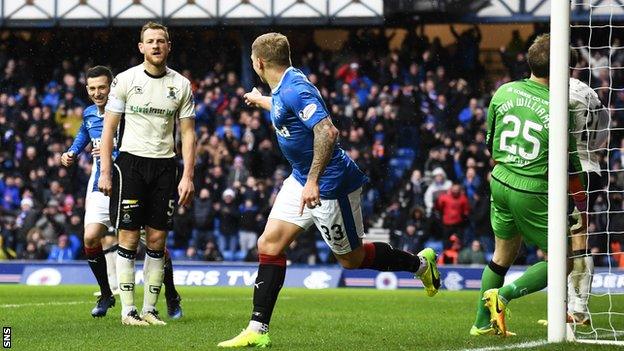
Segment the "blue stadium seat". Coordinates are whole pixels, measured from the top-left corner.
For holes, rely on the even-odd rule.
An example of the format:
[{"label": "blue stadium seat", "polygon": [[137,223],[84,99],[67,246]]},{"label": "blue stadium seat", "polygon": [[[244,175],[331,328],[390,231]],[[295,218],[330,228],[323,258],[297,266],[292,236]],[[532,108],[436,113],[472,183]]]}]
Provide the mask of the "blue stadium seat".
[{"label": "blue stadium seat", "polygon": [[245,259],[246,253],[246,252],[242,250],[239,250],[235,252],[234,259],[237,261],[243,261]]},{"label": "blue stadium seat", "polygon": [[175,260],[184,259],[186,255],[186,253],[184,249],[170,249],[169,252],[172,260]]},{"label": "blue stadium seat", "polygon": [[415,151],[411,148],[400,148],[396,150],[396,156],[400,158],[406,159],[413,160],[415,156]]},{"label": "blue stadium seat", "polygon": [[234,252],[229,250],[225,250],[223,251],[222,252],[222,256],[223,254],[224,261],[233,261],[234,259]]},{"label": "blue stadium seat", "polygon": [[427,241],[424,246],[426,247],[430,247],[431,248],[439,254],[440,253],[444,250],[443,242],[440,240],[435,240],[431,239]]},{"label": "blue stadium seat", "polygon": [[316,243],[317,252],[320,260],[322,263],[326,263],[328,258],[330,254],[330,250],[326,243],[322,240],[317,240]]}]

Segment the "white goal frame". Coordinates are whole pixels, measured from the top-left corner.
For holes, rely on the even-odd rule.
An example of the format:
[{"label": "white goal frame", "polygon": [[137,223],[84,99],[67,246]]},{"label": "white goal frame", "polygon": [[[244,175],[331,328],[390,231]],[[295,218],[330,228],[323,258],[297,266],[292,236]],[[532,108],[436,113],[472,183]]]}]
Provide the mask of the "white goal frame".
[{"label": "white goal frame", "polygon": [[570,0],[551,0],[551,11],[549,97],[549,108],[550,118],[549,122],[548,183],[548,301],[547,309],[548,317],[548,342],[562,342],[566,340],[567,259],[567,214],[568,194],[567,190],[568,178],[568,114],[569,66],[570,10]]},{"label": "white goal frame", "polygon": [[569,0],[551,0],[550,65],[549,83],[550,115],[549,129],[548,194],[548,300],[547,304],[548,320],[548,342],[553,343],[568,341],[591,344],[624,345],[622,341],[587,339],[576,339],[572,328],[566,323],[567,305],[567,245],[568,167],[568,127],[570,32],[570,8],[571,4]]}]

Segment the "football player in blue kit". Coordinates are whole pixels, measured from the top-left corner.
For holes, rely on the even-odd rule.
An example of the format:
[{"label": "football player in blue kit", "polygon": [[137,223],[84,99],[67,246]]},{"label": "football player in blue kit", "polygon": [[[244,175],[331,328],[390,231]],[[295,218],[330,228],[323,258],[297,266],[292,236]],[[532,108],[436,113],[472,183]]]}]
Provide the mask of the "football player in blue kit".
[{"label": "football player in blue kit", "polygon": [[[68,151],[62,155],[61,161],[64,166],[68,167],[74,164],[78,154],[82,152],[88,144],[92,143],[93,166],[88,184],[85,198],[84,239],[84,247],[87,260],[100,288],[100,295],[95,306],[90,313],[94,317],[102,317],[106,315],[108,309],[114,307],[115,303],[112,289],[116,291],[117,287],[115,275],[115,252],[117,244],[109,214],[109,205],[110,199],[98,190],[98,181],[100,170],[99,149],[103,125],[104,109],[107,102],[113,75],[109,68],[104,66],[95,66],[87,71],[86,75],[87,85],[87,93],[94,104],[85,109],[83,115],[83,122],[77,135]],[[182,311],[180,305],[180,298],[174,286],[171,259],[167,256],[165,267],[165,275],[164,284],[166,288],[166,297],[169,316],[174,319],[182,316]],[[113,153],[113,158],[119,152],[115,149]],[[103,250],[103,245],[108,247]]]},{"label": "football player in blue kit", "polygon": [[372,269],[380,271],[409,271],[422,280],[427,296],[435,296],[440,285],[435,252],[428,247],[416,255],[393,248],[386,243],[377,242],[363,244],[364,229],[360,201],[363,185],[367,182],[367,178],[355,163],[337,143],[338,131],[333,124],[326,106],[318,90],[300,70],[291,66],[289,39],[278,33],[269,33],[260,36],[253,41],[251,58],[255,72],[271,89],[271,96],[262,96],[256,88],[244,96],[246,103],[269,111],[280,149],[292,167],[292,173],[284,182],[276,198],[263,233],[258,240],[259,266],[254,291],[251,319],[246,329],[232,339],[218,343],[219,347],[269,346],[271,342],[268,333],[270,319],[280,290],[284,282],[286,270],[286,258],[284,251],[297,236],[314,224],[319,230],[341,265],[347,269]]}]

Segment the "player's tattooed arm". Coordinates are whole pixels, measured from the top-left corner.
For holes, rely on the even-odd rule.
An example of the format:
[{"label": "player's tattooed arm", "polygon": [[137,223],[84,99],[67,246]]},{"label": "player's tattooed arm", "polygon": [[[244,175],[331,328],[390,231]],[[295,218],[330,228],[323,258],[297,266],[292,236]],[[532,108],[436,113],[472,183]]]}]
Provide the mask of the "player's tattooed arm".
[{"label": "player's tattooed arm", "polygon": [[317,181],[323,173],[331,158],[339,132],[337,128],[332,124],[331,118],[327,117],[319,122],[314,126],[314,150],[313,159],[310,170],[308,174],[308,180]]}]

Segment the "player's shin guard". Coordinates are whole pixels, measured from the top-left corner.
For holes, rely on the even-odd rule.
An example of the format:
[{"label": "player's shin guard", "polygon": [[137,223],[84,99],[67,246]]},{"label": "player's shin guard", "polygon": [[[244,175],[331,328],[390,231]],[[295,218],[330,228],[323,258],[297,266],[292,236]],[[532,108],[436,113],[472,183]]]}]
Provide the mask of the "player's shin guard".
[{"label": "player's shin guard", "polygon": [[142,314],[149,312],[154,311],[156,305],[163,281],[164,273],[164,250],[151,250],[147,247],[144,265],[144,298]]},{"label": "player's shin guard", "polygon": [[89,265],[99,285],[102,296],[111,296],[112,292],[107,279],[107,269],[106,260],[101,245],[94,248],[85,247],[85,252],[87,259]]},{"label": "player's shin guard", "polygon": [[280,291],[284,282],[286,270],[286,255],[282,255],[276,256],[260,254],[259,259],[260,262],[254,290],[253,303],[254,306],[249,327],[257,332],[264,333],[268,332],[268,327],[274,307]]},{"label": "player's shin guard", "polygon": [[104,255],[106,260],[106,268],[108,276],[108,283],[111,289],[117,289],[116,263],[117,251],[118,245],[114,245],[104,251]]},{"label": "player's shin guard", "polygon": [[165,253],[164,272],[163,284],[165,288],[165,295],[167,299],[175,298],[178,294],[175,287],[174,283],[173,274],[172,262],[171,258],[167,249],[165,249]]},{"label": "player's shin guard", "polygon": [[504,283],[504,278],[510,267],[503,267],[491,261],[490,261],[484,270],[482,274],[481,287],[477,305],[477,313],[474,325],[478,328],[484,328],[490,325],[490,315],[482,300],[483,294],[485,291],[502,287]]},{"label": "player's shin guard", "polygon": [[127,249],[119,245],[117,252],[117,258],[116,262],[117,270],[117,279],[120,292],[120,298],[122,305],[121,313],[122,317],[127,316],[132,310],[136,310],[134,300],[135,278],[135,267],[136,251]]},{"label": "player's shin guard", "polygon": [[525,272],[525,273],[512,283],[499,289],[499,296],[506,304],[513,299],[515,299],[534,292],[544,289],[547,285],[547,262],[541,261],[529,267]]},{"label": "player's shin guard", "polygon": [[421,261],[419,257],[404,251],[395,249],[387,243],[377,242],[364,244],[365,256],[359,268],[367,268],[382,271],[406,271],[416,273],[421,265]]}]

